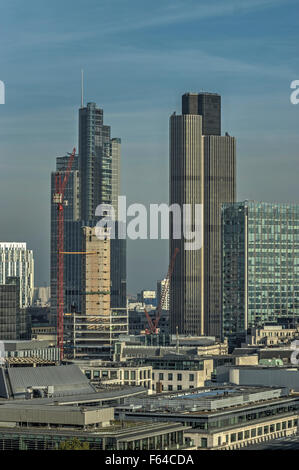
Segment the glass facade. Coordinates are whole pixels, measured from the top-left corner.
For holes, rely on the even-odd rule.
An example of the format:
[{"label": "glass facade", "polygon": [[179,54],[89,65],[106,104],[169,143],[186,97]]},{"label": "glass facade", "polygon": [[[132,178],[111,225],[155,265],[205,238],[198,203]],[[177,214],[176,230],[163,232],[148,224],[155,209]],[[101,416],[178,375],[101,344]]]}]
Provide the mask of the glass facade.
[{"label": "glass facade", "polygon": [[249,328],[262,326],[266,323],[274,323],[284,319],[290,322],[296,321],[299,315],[299,205],[247,201],[240,203],[224,204],[222,208],[222,246],[223,250],[222,271],[222,331],[224,336],[236,338]]}]

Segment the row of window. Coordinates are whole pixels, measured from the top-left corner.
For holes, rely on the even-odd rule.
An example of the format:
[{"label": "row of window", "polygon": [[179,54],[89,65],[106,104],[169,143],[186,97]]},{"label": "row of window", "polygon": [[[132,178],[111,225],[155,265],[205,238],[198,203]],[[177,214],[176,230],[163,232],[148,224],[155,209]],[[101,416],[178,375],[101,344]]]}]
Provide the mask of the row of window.
[{"label": "row of window", "polygon": [[[164,377],[165,375],[165,380],[172,381],[174,380],[174,375],[176,375],[176,380],[178,381],[182,381],[182,374],[180,373],[175,374],[171,373],[166,374],[162,373],[157,373],[157,379],[160,381],[164,381]],[[191,373],[189,375],[189,382],[194,382],[195,378],[195,375]],[[152,374],[152,379],[155,380],[155,373]],[[167,375],[167,380],[166,378]]]},{"label": "row of window", "polygon": [[[227,434],[225,437],[225,444],[233,443],[244,440],[248,439],[262,436],[271,433],[289,429],[298,425],[298,420],[296,419],[292,420],[291,420],[279,422],[279,423],[257,427],[250,430],[241,431],[236,433]],[[207,438],[201,438],[201,447],[207,447]],[[218,444],[219,446],[223,444],[222,440],[220,435],[218,438]]]}]

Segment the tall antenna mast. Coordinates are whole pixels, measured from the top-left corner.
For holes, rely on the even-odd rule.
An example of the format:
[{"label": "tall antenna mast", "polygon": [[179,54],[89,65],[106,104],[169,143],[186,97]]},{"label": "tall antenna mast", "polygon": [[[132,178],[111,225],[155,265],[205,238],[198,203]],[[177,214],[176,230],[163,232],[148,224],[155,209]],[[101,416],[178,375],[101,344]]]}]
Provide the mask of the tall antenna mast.
[{"label": "tall antenna mast", "polygon": [[84,72],[82,68],[81,70],[81,108],[85,107],[84,106]]}]

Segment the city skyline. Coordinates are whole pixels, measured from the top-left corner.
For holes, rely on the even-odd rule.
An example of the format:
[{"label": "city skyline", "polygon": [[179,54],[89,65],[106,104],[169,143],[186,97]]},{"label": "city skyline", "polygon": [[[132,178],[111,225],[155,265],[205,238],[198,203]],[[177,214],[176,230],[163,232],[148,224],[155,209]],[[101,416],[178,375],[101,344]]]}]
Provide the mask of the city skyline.
[{"label": "city skyline", "polygon": [[[82,9],[76,1],[72,12],[70,8],[61,12],[62,18],[74,19],[72,29],[65,29],[62,21],[56,21],[55,2],[41,13],[37,2],[31,2],[27,10],[17,1],[5,6],[6,20],[4,31],[10,39],[21,20],[14,14],[19,7],[20,16],[27,26],[14,42],[8,40],[7,49],[2,44],[3,66],[0,77],[6,84],[6,104],[0,107],[1,187],[4,195],[9,194],[9,212],[3,195],[0,213],[3,221],[1,240],[25,241],[35,254],[37,285],[49,284],[49,228],[50,224],[49,201],[50,189],[49,172],[54,170],[53,157],[64,154],[77,144],[77,112],[80,102],[80,69],[85,69],[85,102],[94,101],[103,109],[108,123],[122,139],[123,167],[122,191],[132,203],[168,202],[168,115],[178,107],[179,98],[184,92],[205,90],[221,94],[226,111],[221,127],[238,138],[238,187],[237,200],[252,199],[284,202],[297,200],[297,134],[298,108],[290,103],[290,82],[297,78],[295,51],[292,45],[297,33],[292,13],[293,1],[244,2],[244,6],[236,6],[234,2],[208,4],[203,1],[196,9],[193,1],[188,2],[195,8],[184,8],[180,2],[168,2],[164,7],[153,1],[153,13],[149,12],[144,2],[130,6],[135,16],[117,28],[109,21],[105,29],[107,50],[102,51],[94,45],[104,33],[88,27],[91,16],[86,10],[81,18]],[[165,275],[168,263],[168,241],[128,241],[128,293],[134,293],[146,287],[150,288]],[[110,18],[108,2],[92,3],[97,22],[101,13],[104,21]],[[77,58],[64,65],[62,58],[80,45]],[[43,28],[29,34],[30,23],[43,17]],[[20,77],[10,59],[13,55],[17,60],[17,66],[23,69]],[[184,34],[180,46],[175,39],[179,31]],[[249,36],[254,23],[256,38]],[[120,2],[115,2],[119,8],[119,13],[124,14]],[[134,20],[143,18],[147,18],[134,26]],[[121,48],[116,49],[120,38],[123,42]],[[234,33],[227,37],[233,23]],[[270,17],[273,30],[266,22]],[[212,24],[213,36],[208,32]],[[167,47],[172,53],[166,54]]]}]

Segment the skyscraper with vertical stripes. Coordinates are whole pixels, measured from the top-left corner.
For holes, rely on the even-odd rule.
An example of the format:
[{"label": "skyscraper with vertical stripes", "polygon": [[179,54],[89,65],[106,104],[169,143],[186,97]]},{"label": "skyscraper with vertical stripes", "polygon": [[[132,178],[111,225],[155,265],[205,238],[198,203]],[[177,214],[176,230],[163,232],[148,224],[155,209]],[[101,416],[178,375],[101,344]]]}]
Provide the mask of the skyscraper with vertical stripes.
[{"label": "skyscraper with vertical stripes", "polygon": [[177,326],[180,333],[189,334],[221,336],[221,205],[225,202],[234,202],[236,197],[236,183],[235,138],[228,135],[221,136],[221,97],[218,93],[185,93],[182,98],[182,115],[173,114],[170,119],[170,204],[179,204],[182,208],[184,204],[203,204],[202,233],[203,243],[201,248],[191,251],[185,250],[185,244],[183,239],[178,240],[171,237],[170,244],[170,257],[177,246],[180,251],[175,263],[170,292],[170,315],[171,329],[174,334]]}]

